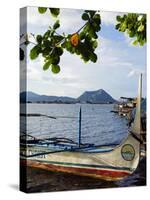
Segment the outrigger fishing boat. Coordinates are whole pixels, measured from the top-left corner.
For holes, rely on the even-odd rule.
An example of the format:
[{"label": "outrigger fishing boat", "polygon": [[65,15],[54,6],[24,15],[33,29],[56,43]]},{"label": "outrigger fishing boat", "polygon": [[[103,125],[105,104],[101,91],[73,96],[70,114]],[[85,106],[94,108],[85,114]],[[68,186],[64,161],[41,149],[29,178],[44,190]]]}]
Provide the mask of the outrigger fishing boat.
[{"label": "outrigger fishing boat", "polygon": [[78,143],[66,138],[54,138],[38,139],[30,135],[25,134],[21,135],[21,144],[20,153],[21,163],[33,167],[40,168],[53,171],[57,171],[71,173],[85,176],[89,176],[107,180],[109,181],[113,181],[122,179],[132,174],[136,169],[139,163],[140,155],[140,145],[141,139],[140,135],[141,129],[141,104],[142,82],[142,75],[140,75],[136,111],[134,122],[128,133],[127,138],[120,144],[116,146],[99,146],[92,144],[82,144],[81,139],[81,118],[82,112],[80,107],[79,118],[79,128]]}]

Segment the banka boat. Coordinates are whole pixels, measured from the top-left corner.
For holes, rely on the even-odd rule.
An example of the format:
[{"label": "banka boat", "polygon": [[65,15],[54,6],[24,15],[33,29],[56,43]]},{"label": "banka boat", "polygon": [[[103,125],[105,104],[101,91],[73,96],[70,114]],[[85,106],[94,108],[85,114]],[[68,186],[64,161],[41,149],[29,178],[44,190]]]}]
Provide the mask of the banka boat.
[{"label": "banka boat", "polygon": [[110,181],[120,180],[132,174],[136,169],[139,163],[140,155],[140,148],[141,138],[140,134],[141,130],[141,104],[142,82],[142,75],[140,75],[139,81],[137,101],[135,118],[132,126],[128,132],[127,138],[120,144],[116,146],[99,146],[92,144],[81,144],[81,117],[82,113],[80,107],[79,118],[79,128],[78,143],[66,138],[55,138],[37,139],[30,135],[25,134],[21,135],[20,143],[21,141],[20,154],[21,164],[32,167],[41,168],[47,170],[71,173],[86,176],[94,177]]}]

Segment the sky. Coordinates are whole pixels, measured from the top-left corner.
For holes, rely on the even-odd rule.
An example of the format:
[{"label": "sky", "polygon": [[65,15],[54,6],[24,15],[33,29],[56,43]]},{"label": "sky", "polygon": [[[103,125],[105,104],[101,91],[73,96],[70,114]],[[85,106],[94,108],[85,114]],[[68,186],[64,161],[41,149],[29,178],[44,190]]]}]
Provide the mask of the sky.
[{"label": "sky", "polygon": [[[118,100],[120,96],[135,97],[137,94],[138,77],[141,72],[143,75],[143,96],[146,97],[146,45],[142,47],[136,46],[132,46],[132,41],[125,33],[119,32],[115,29],[116,20],[116,16],[124,14],[124,13],[100,11],[102,24],[101,25],[101,30],[98,34],[98,46],[95,53],[98,55],[98,59],[96,63],[89,62],[85,64],[78,55],[73,55],[65,51],[61,59],[60,64],[61,70],[59,74],[53,74],[51,70],[43,71],[43,59],[41,56],[35,60],[30,60],[29,55],[30,50],[33,46],[30,44],[27,48],[27,90],[40,94],[62,96],[79,97],[84,91],[91,91],[101,89],[103,89],[110,94],[114,98]],[[49,25],[53,25],[56,19],[51,16],[48,11],[44,14],[39,14],[36,7],[27,7],[27,33],[42,34],[48,29]],[[85,23],[81,18],[83,10],[67,9],[61,9],[59,17],[60,23],[61,25],[57,32],[62,33],[74,33]],[[22,62],[22,73],[26,73],[25,67],[25,63]],[[25,21],[23,21],[21,26],[25,26]]]}]

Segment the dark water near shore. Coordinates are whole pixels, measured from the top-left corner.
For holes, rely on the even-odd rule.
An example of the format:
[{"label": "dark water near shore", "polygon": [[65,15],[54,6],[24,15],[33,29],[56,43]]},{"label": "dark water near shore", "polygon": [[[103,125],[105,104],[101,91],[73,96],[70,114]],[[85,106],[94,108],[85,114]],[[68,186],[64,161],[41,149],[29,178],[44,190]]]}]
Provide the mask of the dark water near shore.
[{"label": "dark water near shore", "polygon": [[[119,187],[146,185],[146,162],[145,158],[140,160],[140,164],[138,168],[135,173],[128,177],[120,181],[111,182],[93,178],[79,176],[70,174],[54,172],[38,169],[27,167],[27,184],[28,192],[38,192],[70,190],[83,189]],[[78,140],[78,117],[79,113],[80,105],[76,104],[28,104],[27,109],[27,113],[34,113],[45,114],[50,116],[57,117],[54,119],[43,117],[29,117],[27,120],[27,133],[32,135],[38,138],[55,137],[64,137],[69,138],[77,142]],[[113,108],[113,105],[102,105],[82,104],[82,143],[93,143],[98,145],[113,144],[119,144],[127,135],[127,121],[123,118],[115,114],[110,112]],[[22,124],[21,128],[24,129],[26,124],[23,124],[24,120],[22,120]]]}]

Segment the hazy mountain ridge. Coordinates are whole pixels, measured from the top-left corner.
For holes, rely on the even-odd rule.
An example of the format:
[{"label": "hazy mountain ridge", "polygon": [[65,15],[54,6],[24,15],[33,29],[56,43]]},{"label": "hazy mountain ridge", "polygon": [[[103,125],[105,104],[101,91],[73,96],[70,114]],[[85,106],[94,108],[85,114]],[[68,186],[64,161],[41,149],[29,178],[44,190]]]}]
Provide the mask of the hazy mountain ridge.
[{"label": "hazy mountain ridge", "polygon": [[29,102],[32,103],[89,103],[93,104],[104,103],[114,103],[115,101],[107,92],[102,89],[94,91],[86,91],[81,95],[77,98],[75,98],[64,96],[56,96],[40,95],[33,92],[27,91],[29,92],[24,92],[20,93],[20,99],[21,103]]},{"label": "hazy mountain ridge", "polygon": [[87,102],[88,103],[114,103],[115,101],[107,92],[102,89],[98,89],[100,90],[92,91],[88,91],[84,92],[81,96],[77,98],[81,103]]}]

